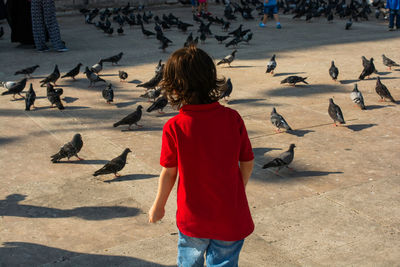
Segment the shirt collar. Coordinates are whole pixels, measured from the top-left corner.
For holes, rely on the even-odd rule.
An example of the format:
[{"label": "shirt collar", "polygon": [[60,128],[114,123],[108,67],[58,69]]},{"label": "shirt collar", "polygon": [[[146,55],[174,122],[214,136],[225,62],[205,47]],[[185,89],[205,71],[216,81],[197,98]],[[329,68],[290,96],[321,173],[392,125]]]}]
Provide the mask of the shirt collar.
[{"label": "shirt collar", "polygon": [[187,104],[183,106],[180,108],[180,112],[195,111],[206,111],[213,110],[220,107],[221,106],[219,102],[212,102],[214,103],[206,104],[201,104],[195,105]]}]

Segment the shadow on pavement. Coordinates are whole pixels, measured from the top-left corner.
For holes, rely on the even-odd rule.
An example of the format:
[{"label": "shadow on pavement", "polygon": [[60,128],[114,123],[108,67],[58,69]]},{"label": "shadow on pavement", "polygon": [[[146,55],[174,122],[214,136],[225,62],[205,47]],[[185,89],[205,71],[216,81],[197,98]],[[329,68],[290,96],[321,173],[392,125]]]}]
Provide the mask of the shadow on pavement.
[{"label": "shadow on pavement", "polygon": [[277,73],[272,76],[274,77],[287,76],[300,74],[304,74],[306,72],[289,72],[285,73]]},{"label": "shadow on pavement", "polygon": [[310,95],[321,94],[326,94],[334,92],[346,92],[346,90],[340,87],[334,85],[322,84],[311,85],[313,84],[309,85],[296,85],[296,87],[291,86],[287,87],[278,88],[273,90],[269,90],[265,92],[266,95],[271,96],[287,96],[306,97]]},{"label": "shadow on pavement", "polygon": [[294,135],[298,137],[302,137],[308,133],[312,132],[316,132],[314,130],[310,130],[294,129],[296,130],[288,131],[286,132],[289,134]]},{"label": "shadow on pavement", "polygon": [[266,100],[264,99],[234,99],[236,100],[231,100],[226,103],[230,105],[239,104],[244,104],[257,102]]},{"label": "shadow on pavement", "polygon": [[7,195],[5,200],[0,200],[0,216],[10,216],[32,218],[60,218],[75,217],[87,220],[105,220],[117,218],[133,217],[139,215],[140,209],[131,207],[121,206],[104,206],[82,207],[71,209],[63,209],[44,207],[21,204],[18,203],[26,199],[26,195],[17,194]]},{"label": "shadow on pavement", "polygon": [[362,130],[376,126],[378,124],[356,124],[352,125],[348,125],[347,128],[353,131],[362,131]]},{"label": "shadow on pavement", "polygon": [[108,183],[115,182],[129,181],[136,180],[148,179],[151,178],[158,177],[158,175],[150,174],[133,174],[131,175],[127,175],[121,176],[111,180],[105,180],[104,182]]},{"label": "shadow on pavement", "polygon": [[103,164],[103,165],[107,163],[109,161],[105,160],[72,160],[62,161],[61,159],[61,161],[54,163],[57,164],[83,164],[81,165],[89,164],[87,165],[95,164],[99,164],[99,165]]},{"label": "shadow on pavement", "polygon": [[37,266],[45,264],[60,266],[137,266],[160,267],[167,266],[132,257],[96,254],[80,253],[33,243],[21,242],[4,242],[0,248],[0,266]]}]

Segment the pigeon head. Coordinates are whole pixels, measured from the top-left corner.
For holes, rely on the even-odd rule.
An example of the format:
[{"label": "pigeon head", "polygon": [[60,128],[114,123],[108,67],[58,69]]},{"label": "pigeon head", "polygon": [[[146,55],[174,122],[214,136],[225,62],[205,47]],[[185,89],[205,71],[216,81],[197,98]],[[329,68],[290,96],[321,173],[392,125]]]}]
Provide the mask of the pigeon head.
[{"label": "pigeon head", "polygon": [[133,152],[128,148],[126,148],[123,152],[123,153],[121,154],[126,155],[130,152]]},{"label": "pigeon head", "polygon": [[27,79],[28,78],[23,78],[21,81],[21,83],[26,83]]},{"label": "pigeon head", "polygon": [[374,60],[371,56],[370,62],[373,63]]},{"label": "pigeon head", "polygon": [[54,70],[56,71],[59,71],[58,66],[56,63],[55,68]]},{"label": "pigeon head", "polygon": [[86,66],[84,73],[90,73],[90,71],[88,67]]},{"label": "pigeon head", "polygon": [[77,133],[76,133],[73,138],[72,141],[74,143],[78,142],[76,141],[81,141],[82,139],[81,134]]},{"label": "pigeon head", "polygon": [[356,84],[354,84],[354,87],[353,92],[358,92],[358,85]]},{"label": "pigeon head", "polygon": [[276,110],[274,106],[271,113],[272,114],[276,113]]},{"label": "pigeon head", "polygon": [[137,108],[137,110],[139,110],[143,109],[143,108],[140,104]]},{"label": "pigeon head", "polygon": [[32,92],[33,90],[33,86],[31,82],[30,85],[29,92]]},{"label": "pigeon head", "polygon": [[380,82],[380,77],[378,75],[377,80],[377,82]]},{"label": "pigeon head", "polygon": [[36,68],[41,67],[38,65],[33,66]]},{"label": "pigeon head", "polygon": [[121,52],[117,55],[120,56],[124,55],[123,54],[123,52]]},{"label": "pigeon head", "polygon": [[292,150],[296,147],[295,144],[291,144],[289,148],[289,150],[294,151]]},{"label": "pigeon head", "polygon": [[271,59],[271,60],[275,60],[276,55],[274,53]]},{"label": "pigeon head", "polygon": [[83,65],[82,63],[78,63],[78,65],[79,67]]},{"label": "pigeon head", "polygon": [[332,98],[329,98],[329,102],[333,104],[334,103]]},{"label": "pigeon head", "polygon": [[333,67],[334,65],[334,61],[332,59],[331,64]]}]

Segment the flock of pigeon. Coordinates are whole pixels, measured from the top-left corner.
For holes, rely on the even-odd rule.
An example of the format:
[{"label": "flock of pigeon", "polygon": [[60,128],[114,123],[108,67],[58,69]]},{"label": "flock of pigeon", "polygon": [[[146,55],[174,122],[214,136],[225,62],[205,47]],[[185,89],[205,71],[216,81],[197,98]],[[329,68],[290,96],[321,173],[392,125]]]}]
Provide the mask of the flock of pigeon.
[{"label": "flock of pigeon", "polygon": [[[109,18],[118,23],[120,27],[117,32],[123,34],[123,26],[128,23],[130,26],[139,25],[143,34],[147,37],[154,36],[161,44],[160,48],[164,51],[172,41],[164,35],[163,30],[176,26],[180,31],[185,32],[194,25],[184,22],[172,14],[162,16],[161,18],[145,11],[143,6],[133,7],[129,5],[122,8],[106,9],[101,11],[97,9],[80,11],[85,15],[86,23],[93,24],[109,35],[113,32]],[[187,38],[183,46],[197,45],[199,40],[203,43],[207,37],[212,35],[210,25],[219,23],[224,31],[228,31],[232,20],[236,19],[235,13],[240,12],[245,20],[251,19],[251,9],[249,5],[255,5],[258,10],[260,0],[241,0],[241,4],[231,3],[225,7],[224,16],[227,20],[209,15],[203,14],[200,18],[194,15],[193,20],[200,25],[197,32],[201,34],[194,39],[192,31]],[[155,76],[148,81],[136,86],[145,88],[145,92],[139,97],[144,97],[153,102],[146,112],[157,110],[160,114],[169,102],[162,94],[162,89],[158,86],[163,77],[164,65],[160,59],[155,69]],[[40,82],[42,86],[47,86],[47,97],[52,107],[56,107],[61,110],[65,108],[61,100],[63,88],[55,88],[57,80],[61,78],[69,78],[74,79],[80,72],[81,62],[62,76],[56,64],[53,72]],[[95,86],[98,81],[106,85],[101,94],[108,104],[113,103],[114,94],[111,83],[107,83],[101,76],[103,64],[107,62],[116,66],[123,56],[122,52],[111,57],[100,59],[99,62],[90,67],[86,67],[84,72],[89,82],[89,87]],[[36,65],[15,72],[15,75],[26,75],[19,82],[2,82],[1,85],[7,90],[1,95],[13,95],[14,100],[17,94],[25,99],[25,110],[29,111],[34,105],[36,95],[31,83],[29,89],[24,97],[20,95],[26,86],[28,79],[40,65]],[[319,3],[326,8],[321,13],[329,14],[336,6],[336,12],[345,16],[360,17],[360,11],[356,13],[357,8],[363,7],[362,12],[368,12],[364,5],[358,6],[352,2],[350,6],[341,10],[337,1],[329,1],[328,5],[322,0],[316,1],[301,1],[292,12],[297,14],[304,9],[314,12]],[[78,155],[83,145],[81,134],[75,134],[72,140],[61,147],[59,152],[50,157],[53,164],[64,158],[76,157],[83,161]],[[241,23],[235,30],[231,31],[225,36],[214,35],[217,41],[221,43],[228,39],[233,38],[224,46],[236,48],[240,42],[249,42],[253,35],[250,29],[244,30]],[[113,173],[117,177],[119,172],[125,166],[127,154],[132,151],[128,147],[122,154],[107,163],[93,174],[94,176]],[[291,144],[288,150],[270,162],[264,165],[263,168],[275,167],[279,171],[282,167],[287,166],[293,161],[295,144]],[[135,111],[113,124],[114,127],[127,124],[130,131],[132,125],[143,127],[137,123],[141,120],[143,105],[138,105]],[[328,113],[337,127],[337,122],[341,124],[345,123],[341,108],[330,98],[329,103]],[[271,122],[276,128],[277,133],[282,129],[293,131],[285,119],[273,108],[270,118]],[[377,72],[375,68],[373,58],[369,60],[362,56],[363,70],[359,77],[360,81]],[[378,76],[375,90],[382,100],[388,99],[395,102],[386,86],[382,83]],[[351,100],[362,109],[366,109],[363,97],[356,84],[350,96]],[[298,83],[308,84],[307,77],[289,76],[282,80],[281,84],[288,84],[294,86]],[[232,92],[233,86],[229,77],[221,91],[220,99],[226,99]],[[218,62],[217,65],[226,64],[230,67],[238,50],[234,49],[231,53]],[[277,64],[275,54],[267,64],[266,73],[274,74]],[[339,71],[332,60],[329,74],[335,82],[338,77]],[[382,54],[384,65],[390,68],[399,65]],[[144,23],[149,23],[153,18],[155,33],[144,29]],[[118,74],[121,82],[128,78],[128,73],[120,70]],[[97,16],[100,18],[97,22],[92,22]]]}]

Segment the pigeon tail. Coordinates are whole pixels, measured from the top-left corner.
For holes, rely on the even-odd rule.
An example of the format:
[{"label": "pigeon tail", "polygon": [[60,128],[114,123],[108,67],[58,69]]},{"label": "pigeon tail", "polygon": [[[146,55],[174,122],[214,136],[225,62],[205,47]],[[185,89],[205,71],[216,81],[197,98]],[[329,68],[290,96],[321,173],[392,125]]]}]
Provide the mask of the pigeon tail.
[{"label": "pigeon tail", "polygon": [[62,110],[66,108],[64,107],[61,101],[57,101],[55,104],[59,110]]},{"label": "pigeon tail", "polygon": [[113,127],[119,127],[117,126],[121,125],[120,121],[115,123],[114,122]]},{"label": "pigeon tail", "polygon": [[56,163],[64,157],[60,154],[60,152],[57,153],[51,156],[51,161],[54,163]]}]

